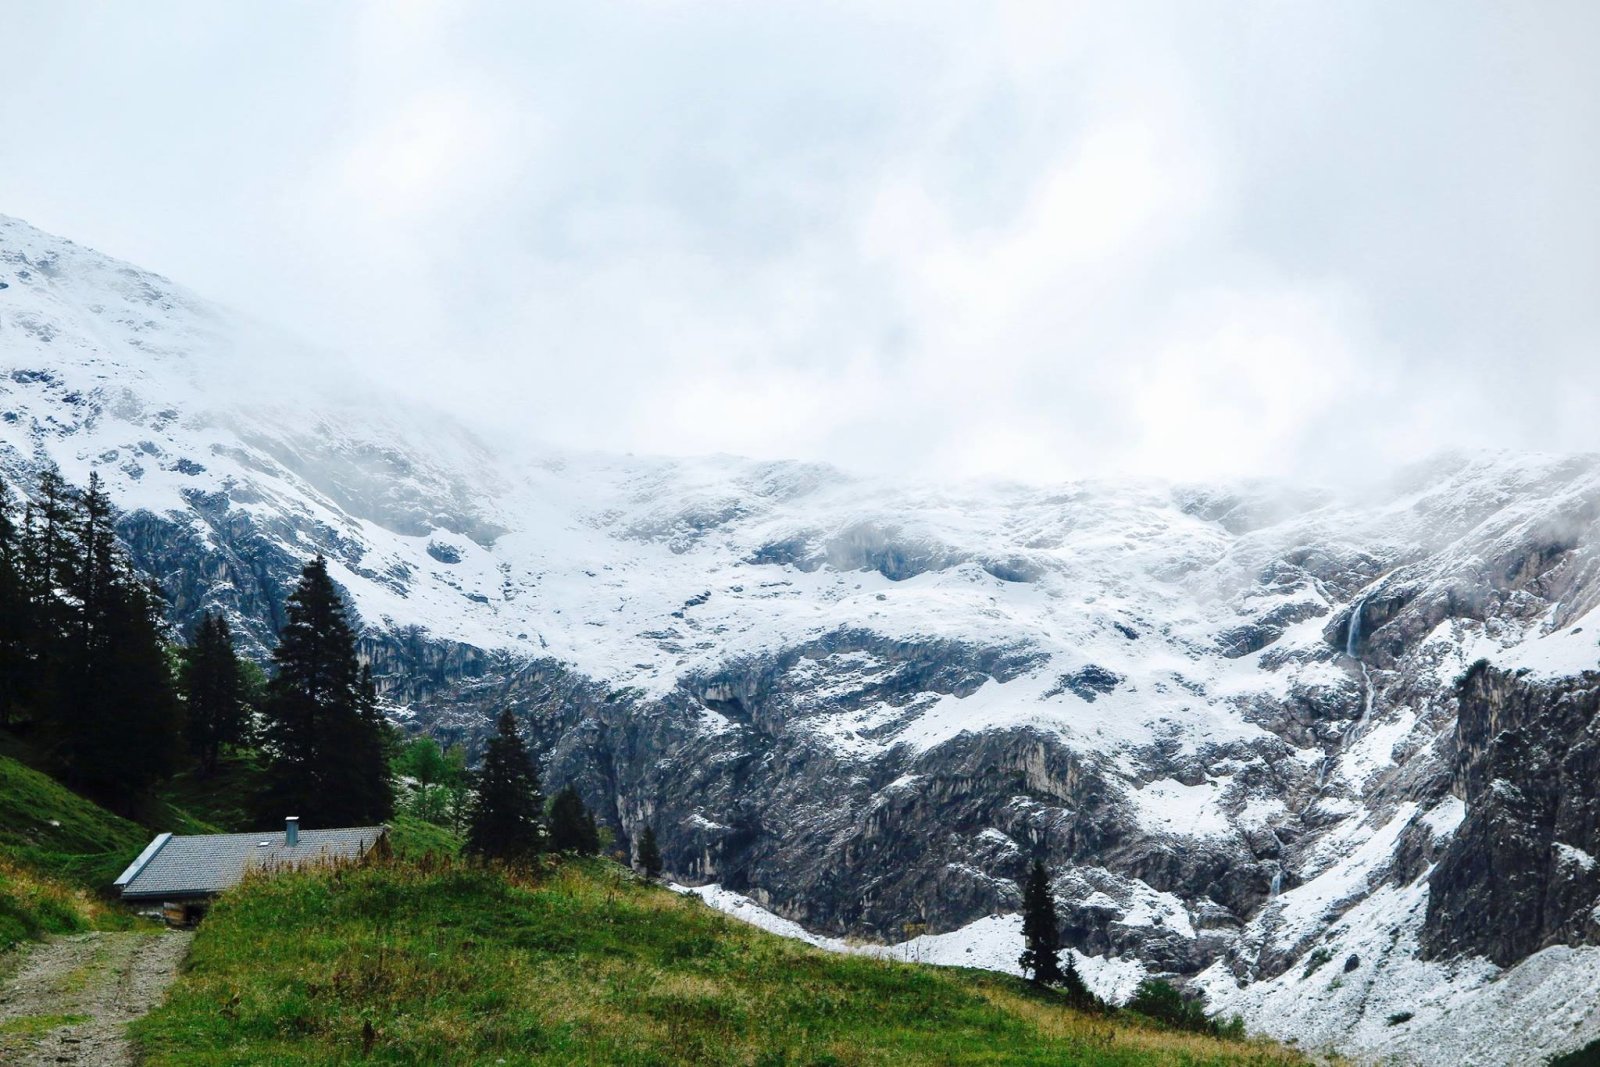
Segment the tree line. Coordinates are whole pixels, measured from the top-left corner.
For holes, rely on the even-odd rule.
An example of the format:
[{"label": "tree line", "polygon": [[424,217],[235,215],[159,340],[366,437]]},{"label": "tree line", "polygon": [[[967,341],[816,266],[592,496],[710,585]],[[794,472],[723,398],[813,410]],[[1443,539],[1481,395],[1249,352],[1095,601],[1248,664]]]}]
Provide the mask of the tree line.
[{"label": "tree line", "polygon": [[141,815],[159,787],[181,772],[210,776],[228,748],[257,745],[266,759],[265,786],[256,802],[263,814],[303,810],[309,824],[378,822],[393,813],[393,799],[386,766],[385,731],[369,669],[359,666],[346,610],[320,558],[308,565],[289,601],[270,677],[237,654],[225,616],[206,612],[187,646],[171,639],[162,590],[141,578],[114,533],[115,512],[97,474],[80,490],[53,468],[46,468],[29,494],[19,497],[0,484],[0,726],[30,740],[48,770],[72,787],[125,814]]},{"label": "tree line", "polygon": [[[1037,986],[1056,990],[1078,1009],[1107,1013],[1114,1010],[1092,992],[1075,967],[1074,959],[1061,943],[1058,918],[1049,873],[1041,860],[1035,860],[1021,886],[1023,902],[1022,925],[1024,948],[1019,960],[1024,976]],[[1153,977],[1142,980],[1123,1009],[1182,1029],[1233,1039],[1244,1037],[1244,1021],[1237,1015],[1227,1020],[1207,1016],[1203,995],[1187,996],[1170,981]]]},{"label": "tree line", "polygon": [[[27,736],[52,774],[123,814],[141,815],[159,788],[181,772],[203,779],[216,775],[228,756],[244,756],[262,765],[252,808],[262,822],[297,813],[306,827],[376,824],[390,819],[402,803],[412,815],[465,833],[469,853],[516,862],[550,851],[597,855],[606,836],[570,784],[546,803],[534,765],[509,710],[501,715],[478,774],[469,773],[461,749],[443,749],[429,737],[405,742],[382,715],[370,666],[360,662],[352,616],[320,555],[306,564],[289,597],[269,672],[239,654],[225,615],[207,611],[186,644],[171,640],[162,590],[141,579],[114,533],[114,509],[96,474],[81,491],[49,467],[26,495],[16,496],[0,483],[0,729]],[[647,828],[637,844],[638,862],[653,878],[662,867],[653,832]]]},{"label": "tree line", "polygon": [[114,538],[112,506],[96,476],[81,491],[69,486],[56,470],[44,471],[30,499],[18,500],[0,484],[0,727],[30,734],[57,778],[127,814],[181,766],[182,711],[164,629],[162,596],[137,575]]},{"label": "tree line", "polygon": [[[536,766],[521,736],[514,715],[508,707],[498,715],[495,732],[488,742],[468,814],[464,849],[471,855],[513,863],[526,862],[547,851],[593,856],[603,849],[602,833],[574,786],[567,785],[546,804],[543,799]],[[653,828],[646,824],[639,837],[632,863],[652,880],[662,873],[662,859]]]}]

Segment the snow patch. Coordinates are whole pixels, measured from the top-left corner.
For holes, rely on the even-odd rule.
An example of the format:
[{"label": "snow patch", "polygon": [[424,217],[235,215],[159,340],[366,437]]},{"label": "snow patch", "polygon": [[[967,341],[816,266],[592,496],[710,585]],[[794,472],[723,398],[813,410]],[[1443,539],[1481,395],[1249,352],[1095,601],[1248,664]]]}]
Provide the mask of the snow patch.
[{"label": "snow patch", "polygon": [[[1020,958],[1023,947],[1022,920],[1019,914],[991,915],[944,934],[921,934],[896,944],[876,944],[815,935],[793,922],[772,913],[748,897],[715,885],[693,887],[671,884],[672,891],[696,897],[725,914],[778,935],[792,938],[828,951],[910,963],[952,967],[967,967],[1021,976]],[[1109,1002],[1118,1004],[1127,1000],[1148,973],[1137,960],[1087,955],[1068,949],[1075,966],[1092,992]]]},{"label": "snow patch", "polygon": [[1208,780],[1192,787],[1169,778],[1150,783],[1129,793],[1137,818],[1142,826],[1155,832],[1198,838],[1227,835],[1233,832],[1232,825],[1217,803],[1224,783]]}]

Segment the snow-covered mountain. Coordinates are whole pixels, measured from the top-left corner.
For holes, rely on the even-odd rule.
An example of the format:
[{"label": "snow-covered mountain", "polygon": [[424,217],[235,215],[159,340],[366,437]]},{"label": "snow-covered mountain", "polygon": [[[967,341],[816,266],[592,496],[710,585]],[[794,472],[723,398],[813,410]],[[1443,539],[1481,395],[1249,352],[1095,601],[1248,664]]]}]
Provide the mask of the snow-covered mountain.
[{"label": "snow-covered mountain", "polygon": [[625,840],[651,822],[676,877],[823,937],[866,936],[993,963],[1024,865],[1037,853],[1054,864],[1067,940],[1110,993],[1149,973],[1177,975],[1263,1031],[1352,1052],[1447,1064],[1529,1062],[1600,1037],[1600,1011],[1573,995],[1600,978],[1600,759],[1591,755],[1600,671],[1600,457],[1451,455],[1358,496],[1267,484],[1203,487],[1137,483],[907,485],[815,465],[719,457],[679,460],[491,449],[439,415],[405,407],[327,358],[213,307],[171,283],[0,215],[0,471],[16,486],[49,461],[76,483],[98,470],[125,513],[120,529],[141,566],[165,584],[177,626],[220,606],[263,648],[300,562],[320,550],[357,609],[396,718],[474,744],[493,710],[511,702],[542,752],[547,782],[574,781]]}]

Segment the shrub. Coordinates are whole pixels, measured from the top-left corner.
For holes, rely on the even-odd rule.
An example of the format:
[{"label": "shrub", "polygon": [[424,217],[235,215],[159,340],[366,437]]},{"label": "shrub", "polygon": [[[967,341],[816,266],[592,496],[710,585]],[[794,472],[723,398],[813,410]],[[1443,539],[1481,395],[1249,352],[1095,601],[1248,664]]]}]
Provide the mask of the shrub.
[{"label": "shrub", "polygon": [[1206,1016],[1203,997],[1185,998],[1181,991],[1170,982],[1160,979],[1148,979],[1141,983],[1126,1006],[1128,1010],[1182,1029],[1202,1033],[1220,1034],[1224,1028]]}]

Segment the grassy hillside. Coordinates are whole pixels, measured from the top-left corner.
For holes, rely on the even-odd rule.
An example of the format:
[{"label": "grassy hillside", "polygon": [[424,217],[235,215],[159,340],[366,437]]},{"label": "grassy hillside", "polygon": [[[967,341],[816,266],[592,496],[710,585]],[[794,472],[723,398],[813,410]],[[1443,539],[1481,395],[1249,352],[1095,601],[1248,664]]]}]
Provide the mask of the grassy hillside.
[{"label": "grassy hillside", "polygon": [[438,857],[455,857],[461,851],[461,838],[447,829],[411,815],[397,814],[390,821],[390,844],[396,856],[417,859],[430,855]]},{"label": "grassy hillside", "polygon": [[136,823],[116,816],[73,792],[50,777],[9,757],[0,756],[0,857],[86,887],[106,887],[151,839],[152,833]]},{"label": "grassy hillside", "polygon": [[48,934],[72,933],[100,926],[122,924],[120,915],[87,890],[0,857],[0,953],[25,940],[36,939]]},{"label": "grassy hillside", "polygon": [[806,1065],[883,1064],[1278,1065],[1304,1062],[1285,1050],[1171,1032],[1132,1018],[1083,1015],[1004,976],[831,955],[741,924],[602,862],[569,863],[535,877],[516,877],[433,859],[379,863],[356,869],[299,872],[253,881],[220,901],[199,932],[188,969],[165,1006],[134,1026],[150,1067],[248,1063],[531,1064],[707,1064]]},{"label": "grassy hillside", "polygon": [[106,887],[150,839],[149,830],[118,817],[70,791],[46,775],[8,757],[0,756],[0,952],[24,939],[103,926],[126,925],[122,910],[105,904],[93,890]]},{"label": "grassy hillside", "polygon": [[185,813],[197,820],[202,820],[214,829],[186,829],[175,825],[163,828],[185,833],[216,832],[245,832],[261,828],[261,820],[253,810],[253,800],[261,793],[263,772],[256,753],[227,752],[221,760],[214,774],[202,778],[192,770],[179,774],[163,787],[161,801],[172,813]]},{"label": "grassy hillside", "polygon": [[[189,834],[244,830],[260,822],[250,816],[245,802],[259,790],[260,769],[252,759],[230,754],[215,775],[202,779],[186,773],[173,780],[145,813],[145,825],[116,816],[29,765],[38,755],[16,736],[0,732],[0,811],[0,952],[25,939],[98,927],[123,927],[129,922],[121,908],[106,899],[111,882],[159,831]],[[448,831],[402,815],[395,820],[393,839],[399,852],[453,854],[458,842]]]}]

